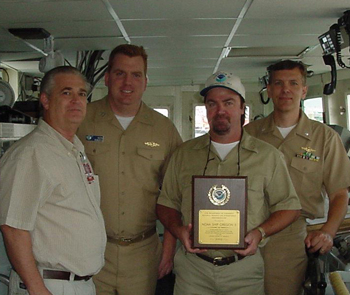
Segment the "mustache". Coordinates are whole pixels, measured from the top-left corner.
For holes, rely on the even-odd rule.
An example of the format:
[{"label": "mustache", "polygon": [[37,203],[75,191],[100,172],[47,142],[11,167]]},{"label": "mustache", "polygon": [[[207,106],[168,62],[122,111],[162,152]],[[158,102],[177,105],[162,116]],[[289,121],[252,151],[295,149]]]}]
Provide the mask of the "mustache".
[{"label": "mustache", "polygon": [[230,119],[229,116],[228,116],[224,114],[218,114],[214,116],[214,120],[217,119],[223,119],[224,118],[229,120]]}]

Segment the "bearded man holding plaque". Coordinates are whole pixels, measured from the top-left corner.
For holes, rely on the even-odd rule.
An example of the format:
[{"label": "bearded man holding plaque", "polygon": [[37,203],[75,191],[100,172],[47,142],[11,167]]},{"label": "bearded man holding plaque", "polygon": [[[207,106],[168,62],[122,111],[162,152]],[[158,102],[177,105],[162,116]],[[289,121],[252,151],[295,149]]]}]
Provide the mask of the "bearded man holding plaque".
[{"label": "bearded man holding plaque", "polygon": [[204,98],[210,130],[208,134],[186,142],[177,149],[170,160],[157,206],[158,217],[167,229],[183,243],[176,253],[174,271],[176,275],[175,295],[191,295],[195,294],[208,295],[242,295],[251,294],[260,295],[264,294],[264,265],[259,248],[264,246],[270,236],[282,230],[298,218],[301,206],[288,172],[282,153],[270,145],[251,136],[242,130],[245,108],[245,89],[239,77],[227,72],[217,72],[208,79],[204,88],[200,93]]}]

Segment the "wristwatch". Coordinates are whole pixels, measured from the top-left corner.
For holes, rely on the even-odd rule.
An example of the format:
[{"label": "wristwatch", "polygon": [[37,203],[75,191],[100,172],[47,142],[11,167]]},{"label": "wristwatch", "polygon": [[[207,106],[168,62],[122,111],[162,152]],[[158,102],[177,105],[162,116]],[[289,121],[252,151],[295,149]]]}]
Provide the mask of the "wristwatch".
[{"label": "wristwatch", "polygon": [[263,228],[259,226],[260,227],[255,228],[261,233],[262,238],[260,242],[264,241],[266,237],[266,234]]}]

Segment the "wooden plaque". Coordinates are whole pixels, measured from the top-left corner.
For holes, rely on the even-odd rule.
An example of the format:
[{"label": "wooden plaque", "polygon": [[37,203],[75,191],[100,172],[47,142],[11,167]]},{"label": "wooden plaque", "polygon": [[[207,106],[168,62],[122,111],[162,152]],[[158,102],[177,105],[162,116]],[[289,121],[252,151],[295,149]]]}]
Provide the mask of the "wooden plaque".
[{"label": "wooden plaque", "polygon": [[199,176],[192,176],[192,213],[193,235],[193,248],[218,249],[242,249],[247,248],[244,239],[246,234],[247,222],[247,177],[233,177]]}]

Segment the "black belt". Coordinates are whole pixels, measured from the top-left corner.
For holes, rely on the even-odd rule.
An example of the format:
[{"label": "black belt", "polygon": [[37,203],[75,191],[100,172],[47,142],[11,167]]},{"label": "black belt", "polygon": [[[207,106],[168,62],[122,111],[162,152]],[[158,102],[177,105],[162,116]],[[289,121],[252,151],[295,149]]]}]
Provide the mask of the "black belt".
[{"label": "black belt", "polygon": [[[71,275],[71,273],[66,271],[50,270],[43,270],[43,279],[49,279],[64,280],[68,280],[69,282]],[[74,281],[80,281],[82,280],[87,281],[93,277],[91,276],[82,276],[74,275]]]},{"label": "black belt", "polygon": [[123,238],[125,237],[117,238],[107,237],[108,242],[123,246],[127,246],[134,243],[143,241],[144,240],[152,236],[156,233],[156,229],[155,227],[134,238]]},{"label": "black belt", "polygon": [[235,262],[240,260],[244,258],[246,256],[242,256],[237,254],[237,256],[225,257],[218,257],[212,258],[205,255],[200,254],[196,254],[198,257],[206,261],[211,263],[215,266],[219,266],[228,265]]}]

